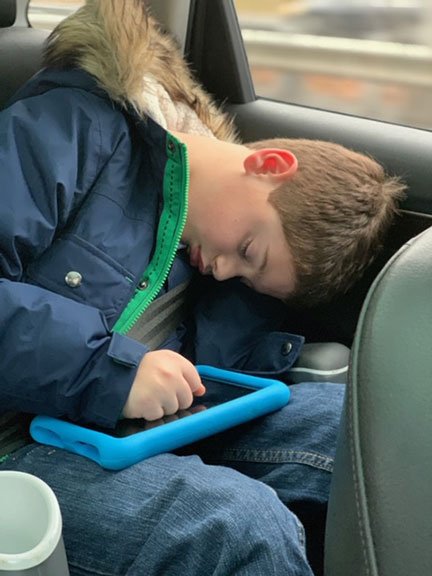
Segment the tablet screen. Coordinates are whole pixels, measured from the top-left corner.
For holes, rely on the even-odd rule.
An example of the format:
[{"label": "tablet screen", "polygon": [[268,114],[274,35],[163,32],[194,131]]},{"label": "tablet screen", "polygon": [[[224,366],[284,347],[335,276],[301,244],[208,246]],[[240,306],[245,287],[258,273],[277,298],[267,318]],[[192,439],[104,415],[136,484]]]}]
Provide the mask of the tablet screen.
[{"label": "tablet screen", "polygon": [[196,413],[221,404],[252,393],[256,391],[256,388],[250,388],[230,384],[226,384],[215,381],[202,378],[202,382],[206,388],[206,392],[204,396],[195,398],[191,407],[186,410],[181,410],[174,414],[154,421],[148,421],[144,419],[131,420],[127,419],[121,420],[113,430],[102,429],[104,432],[116,437],[123,437],[154,428],[179,419],[184,418]]}]

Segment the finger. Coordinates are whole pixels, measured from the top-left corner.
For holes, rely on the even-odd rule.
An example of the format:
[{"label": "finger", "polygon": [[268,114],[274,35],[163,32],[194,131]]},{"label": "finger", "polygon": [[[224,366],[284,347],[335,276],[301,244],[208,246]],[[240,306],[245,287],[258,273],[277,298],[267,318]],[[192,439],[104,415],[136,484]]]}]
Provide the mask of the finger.
[{"label": "finger", "polygon": [[164,411],[161,405],[160,405],[156,402],[152,402],[154,403],[149,404],[143,412],[141,416],[143,418],[146,420],[151,421],[157,420],[164,417]]},{"label": "finger", "polygon": [[202,383],[200,376],[196,368],[192,363],[187,360],[183,358],[184,361],[182,369],[183,375],[189,386],[194,396],[202,396],[206,391],[205,387]]},{"label": "finger", "polygon": [[190,387],[188,383],[184,377],[182,380],[182,384],[179,388],[177,392],[177,396],[178,404],[180,409],[186,409],[190,407],[193,401],[193,395]]},{"label": "finger", "polygon": [[164,399],[162,408],[163,410],[164,415],[170,415],[174,414],[178,411],[181,406],[179,403],[177,396],[174,392],[172,392]]},{"label": "finger", "polygon": [[201,383],[200,387],[196,390],[193,392],[194,396],[200,397],[204,395],[206,393],[206,389],[204,385]]}]

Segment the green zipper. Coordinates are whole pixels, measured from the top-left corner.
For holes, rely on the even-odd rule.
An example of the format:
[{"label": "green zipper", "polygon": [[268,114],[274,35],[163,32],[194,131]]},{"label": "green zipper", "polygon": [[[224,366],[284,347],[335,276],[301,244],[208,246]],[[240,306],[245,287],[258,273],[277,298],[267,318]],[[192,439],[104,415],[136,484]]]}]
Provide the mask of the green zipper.
[{"label": "green zipper", "polygon": [[166,148],[168,158],[166,164],[163,181],[163,208],[158,227],[155,252],[140,281],[139,286],[113,327],[113,331],[124,335],[131,329],[158,294],[166,280],[171,269],[186,221],[188,205],[188,194],[190,174],[187,147],[169,133],[167,137]]}]

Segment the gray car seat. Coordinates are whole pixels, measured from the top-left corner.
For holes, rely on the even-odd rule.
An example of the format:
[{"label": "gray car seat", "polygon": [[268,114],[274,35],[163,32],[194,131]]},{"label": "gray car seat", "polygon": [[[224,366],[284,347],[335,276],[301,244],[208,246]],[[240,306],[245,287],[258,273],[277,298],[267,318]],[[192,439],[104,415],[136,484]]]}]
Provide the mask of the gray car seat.
[{"label": "gray car seat", "polygon": [[342,424],[337,451],[327,521],[325,553],[325,576],[399,576],[432,574],[432,265],[432,227],[406,244],[386,265],[373,284],[364,303],[353,345],[344,419]]},{"label": "gray car seat", "polygon": [[18,2],[18,11],[16,0],[0,0],[0,7],[0,108],[2,108],[17,89],[41,67],[43,42],[49,33],[44,30],[31,29],[27,26],[25,10],[26,2]]}]

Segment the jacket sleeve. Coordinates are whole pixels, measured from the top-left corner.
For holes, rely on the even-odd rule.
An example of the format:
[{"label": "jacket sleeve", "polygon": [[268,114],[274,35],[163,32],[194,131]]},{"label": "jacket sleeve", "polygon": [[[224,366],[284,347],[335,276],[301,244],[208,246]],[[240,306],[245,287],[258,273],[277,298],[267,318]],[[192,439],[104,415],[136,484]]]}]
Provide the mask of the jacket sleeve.
[{"label": "jacket sleeve", "polygon": [[139,362],[146,350],[144,346],[126,337],[111,334],[100,311],[25,282],[24,272],[27,264],[42,254],[78,208],[101,167],[111,153],[121,135],[121,124],[102,130],[99,122],[97,105],[91,97],[72,90],[54,90],[49,93],[19,101],[0,113],[0,327],[0,410],[13,410],[67,417],[72,419],[108,426],[114,425],[126,400]]},{"label": "jacket sleeve", "polygon": [[286,308],[283,303],[275,299],[253,291],[236,280],[218,282],[208,277],[203,279],[200,294],[196,299],[194,320],[195,324],[194,354],[195,362],[211,365],[264,377],[289,380],[289,372],[301,352],[304,341],[302,336],[286,332],[284,327],[286,322]]}]

